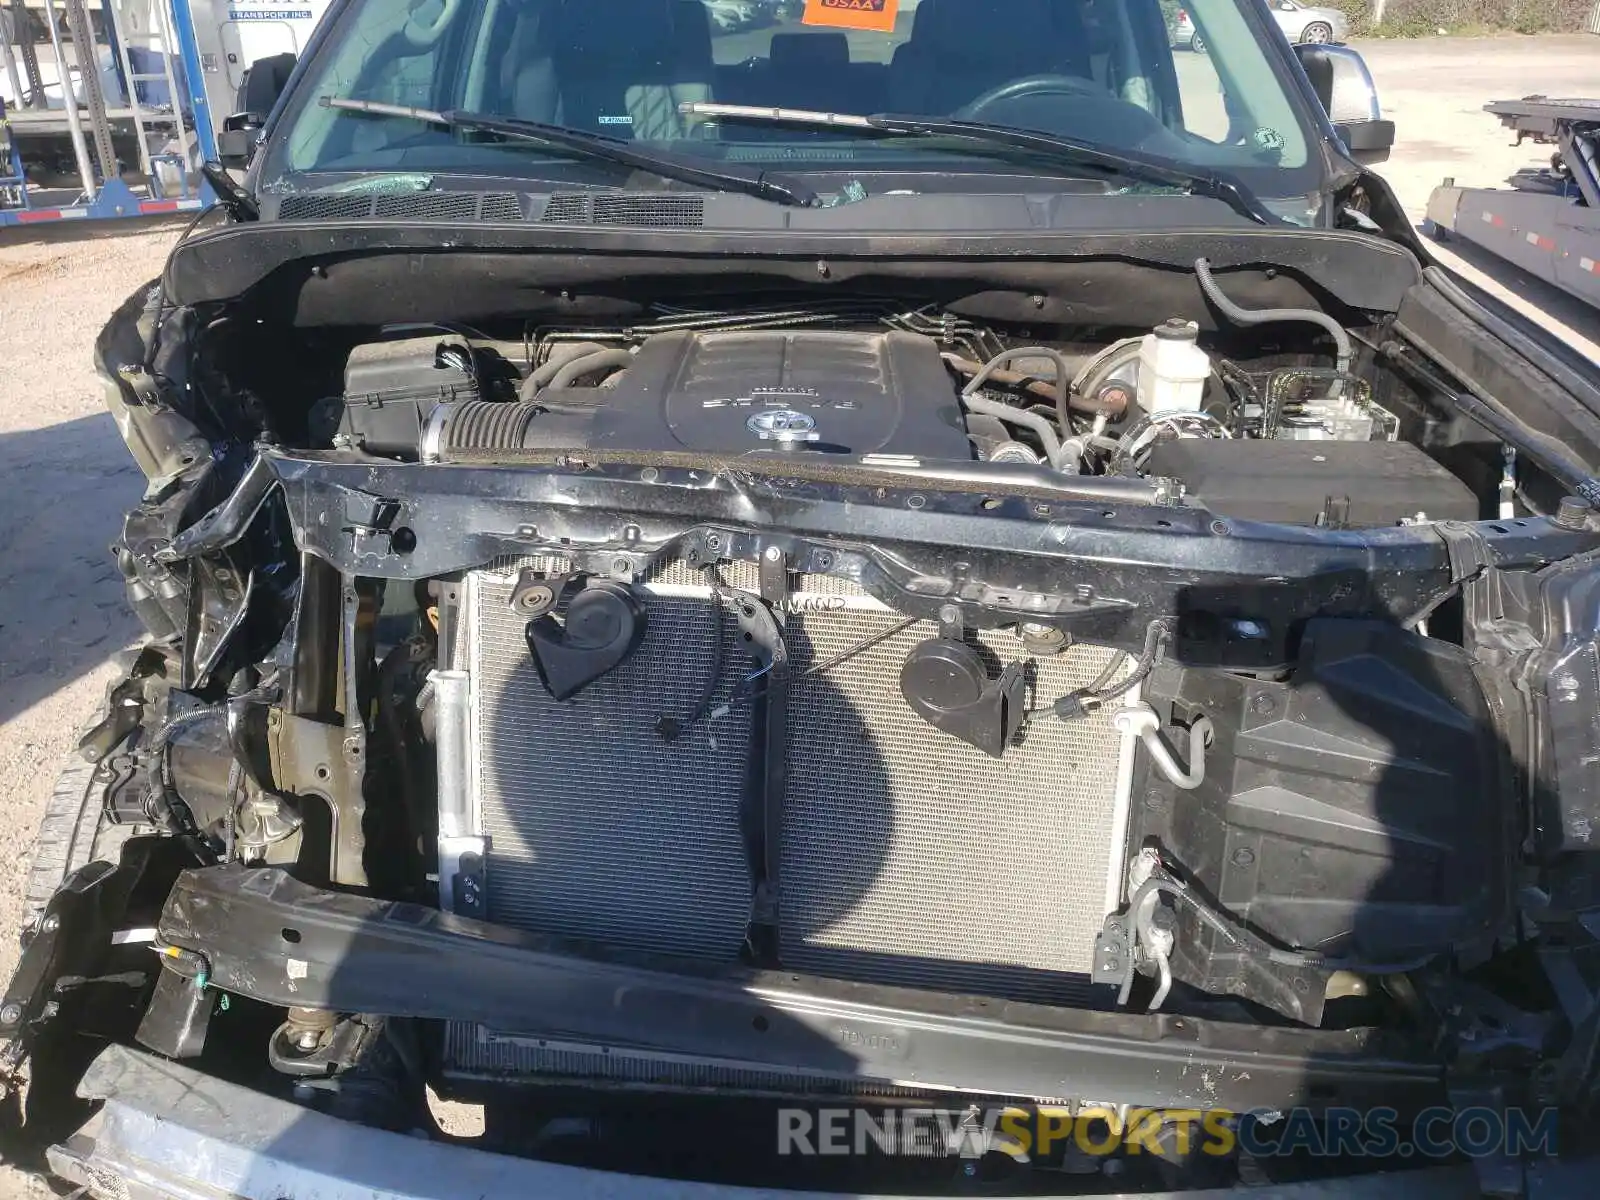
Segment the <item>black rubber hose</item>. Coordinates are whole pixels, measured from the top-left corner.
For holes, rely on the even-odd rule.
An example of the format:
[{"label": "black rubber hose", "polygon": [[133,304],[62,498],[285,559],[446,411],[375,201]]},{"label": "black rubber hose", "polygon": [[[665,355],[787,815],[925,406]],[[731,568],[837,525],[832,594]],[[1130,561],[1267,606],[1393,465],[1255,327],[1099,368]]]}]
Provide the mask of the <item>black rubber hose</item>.
[{"label": "black rubber hose", "polygon": [[1195,262],[1195,271],[1202,291],[1221,313],[1236,324],[1246,326],[1280,322],[1301,322],[1315,324],[1328,331],[1334,338],[1337,348],[1337,367],[1342,372],[1349,371],[1353,358],[1353,343],[1348,333],[1338,321],[1319,310],[1295,308],[1263,309],[1244,309],[1227,298],[1213,276],[1208,259],[1200,258]]},{"label": "black rubber hose", "polygon": [[548,360],[530,373],[519,388],[519,398],[525,401],[533,400],[567,364],[604,351],[609,348],[597,342],[576,342],[559,344],[552,348]]},{"label": "black rubber hose", "polygon": [[626,349],[610,349],[571,360],[561,367],[549,383],[549,390],[570,389],[577,380],[604,370],[622,369],[632,365],[634,355]]},{"label": "black rubber hose", "polygon": [[1004,366],[1020,358],[1048,358],[1052,360],[1057,371],[1054,398],[1062,439],[1072,436],[1070,404],[1071,384],[1074,374],[1063,353],[1053,348],[1045,347],[1024,347],[1004,351],[989,361],[966,386],[963,394],[970,397],[984,386]]},{"label": "black rubber hose", "polygon": [[1008,404],[973,394],[963,396],[963,402],[968,410],[1027,428],[1038,437],[1051,467],[1060,468],[1063,455],[1062,443],[1048,419],[1040,414],[1020,409]]}]

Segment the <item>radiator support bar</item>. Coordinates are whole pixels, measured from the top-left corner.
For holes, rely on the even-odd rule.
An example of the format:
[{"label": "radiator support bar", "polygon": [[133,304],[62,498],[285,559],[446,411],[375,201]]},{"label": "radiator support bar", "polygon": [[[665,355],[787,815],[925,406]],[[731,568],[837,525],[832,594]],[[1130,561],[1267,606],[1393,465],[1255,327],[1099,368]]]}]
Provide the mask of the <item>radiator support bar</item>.
[{"label": "radiator support bar", "polygon": [[998,1095],[1234,1110],[1378,1104],[1410,1112],[1442,1099],[1441,1070],[1418,1049],[1385,1030],[1314,1031],[1066,1009],[703,964],[600,951],[416,906],[312,889],[277,870],[219,867],[182,873],[158,924],[162,942],[205,955],[214,987],[274,1005],[480,1023],[492,1029],[705,1063]]}]

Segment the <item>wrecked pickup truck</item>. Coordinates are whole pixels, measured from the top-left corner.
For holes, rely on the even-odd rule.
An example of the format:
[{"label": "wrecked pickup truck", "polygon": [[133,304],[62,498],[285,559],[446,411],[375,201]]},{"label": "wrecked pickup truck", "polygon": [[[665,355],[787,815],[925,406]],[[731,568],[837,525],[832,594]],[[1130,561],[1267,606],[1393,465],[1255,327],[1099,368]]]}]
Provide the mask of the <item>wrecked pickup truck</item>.
[{"label": "wrecked pickup truck", "polygon": [[333,7],[267,117],[235,117],[221,207],[177,244],[162,278],[119,309],[97,348],[109,407],[149,482],[114,550],[147,636],[66,770],[40,839],[21,966],[3,999],[6,1156],[99,1196],[717,1195],[731,1188],[912,1195],[1168,1191],[1271,1182],[1280,1196],[1542,1195],[1584,1170],[1597,1080],[1600,906],[1600,381],[1591,365],[1430,262],[1372,163],[1393,141],[1359,56],[1336,46],[1289,47],[1259,0],[1188,0],[1209,53],[1173,52],[1157,0],[812,0],[724,29],[698,0],[348,0]]}]

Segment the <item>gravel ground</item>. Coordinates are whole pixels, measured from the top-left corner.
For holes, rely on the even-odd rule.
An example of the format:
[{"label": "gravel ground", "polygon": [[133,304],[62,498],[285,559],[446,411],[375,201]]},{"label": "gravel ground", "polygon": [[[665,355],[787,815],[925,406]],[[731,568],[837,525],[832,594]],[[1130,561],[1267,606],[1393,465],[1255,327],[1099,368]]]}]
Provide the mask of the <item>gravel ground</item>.
[{"label": "gravel ground", "polygon": [[[135,624],[124,608],[119,577],[107,551],[123,511],[138,500],[144,482],[101,405],[91,360],[94,339],[107,316],[133,291],[158,275],[176,233],[172,228],[63,242],[0,242],[0,324],[7,346],[6,369],[0,372],[0,979],[14,970],[21,899],[33,838],[60,763],[113,676],[113,657],[135,638]],[[18,1177],[0,1175],[0,1197],[23,1195]]]},{"label": "gravel ground", "polygon": [[[90,362],[93,339],[107,316],[129,293],[157,275],[176,233],[168,230],[105,234],[68,242],[0,240],[0,323],[8,351],[0,382],[0,980],[10,976],[31,841],[59,764],[114,673],[113,659],[137,634],[106,548],[124,511],[139,495],[142,483],[101,406]],[[1446,174],[1464,184],[1491,185],[1544,153],[1536,148],[1512,149],[1498,123],[1480,110],[1485,102],[1534,93],[1578,95],[1593,91],[1600,72],[1600,38],[1507,39],[1364,43],[1386,107],[1399,124],[1399,147],[1385,171],[1415,219],[1420,219],[1430,190]],[[1579,344],[1597,337],[1595,315],[1528,281],[1498,272],[1490,284],[1541,314]],[[0,1174],[0,1199],[24,1194],[16,1177]]]}]

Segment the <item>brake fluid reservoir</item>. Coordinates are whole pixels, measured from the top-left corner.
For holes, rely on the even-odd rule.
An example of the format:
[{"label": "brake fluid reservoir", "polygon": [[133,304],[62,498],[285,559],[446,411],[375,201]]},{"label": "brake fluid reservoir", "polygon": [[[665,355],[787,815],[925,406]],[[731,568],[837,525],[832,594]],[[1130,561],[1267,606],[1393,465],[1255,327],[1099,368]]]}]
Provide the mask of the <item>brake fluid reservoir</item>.
[{"label": "brake fluid reservoir", "polygon": [[1211,373],[1210,357],[1197,344],[1198,324],[1174,317],[1158,327],[1141,342],[1137,388],[1139,404],[1147,414],[1174,412],[1199,412],[1202,407],[1204,386]]}]

